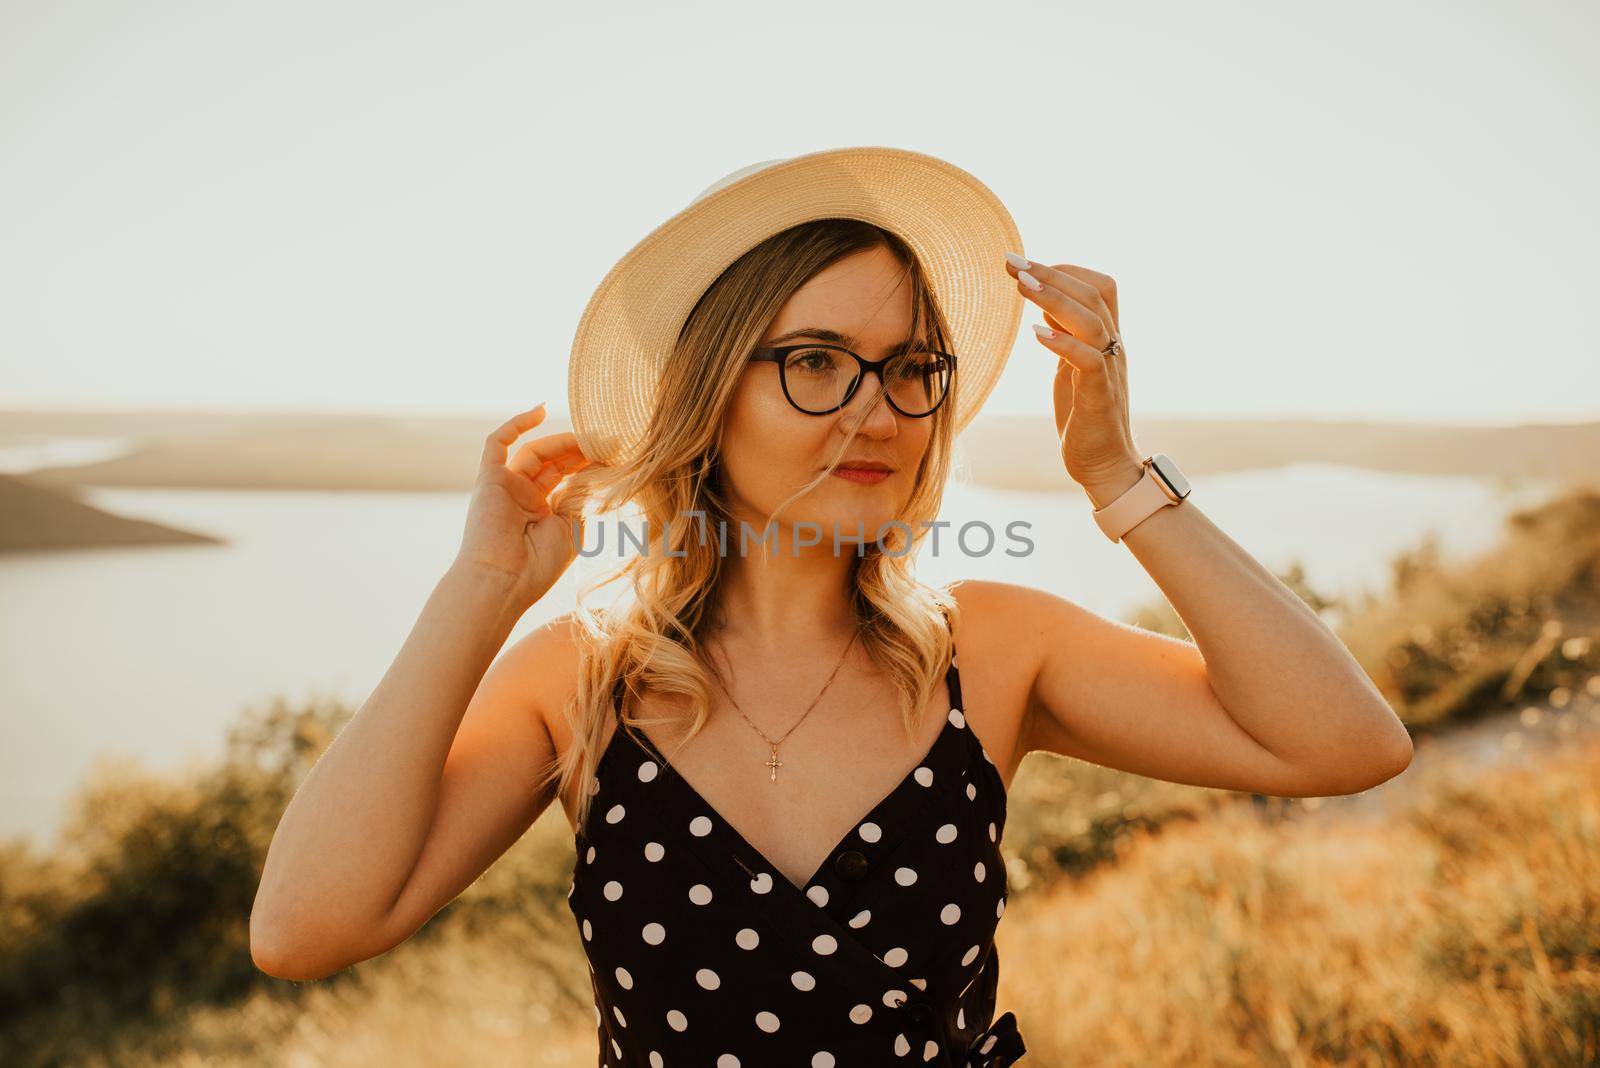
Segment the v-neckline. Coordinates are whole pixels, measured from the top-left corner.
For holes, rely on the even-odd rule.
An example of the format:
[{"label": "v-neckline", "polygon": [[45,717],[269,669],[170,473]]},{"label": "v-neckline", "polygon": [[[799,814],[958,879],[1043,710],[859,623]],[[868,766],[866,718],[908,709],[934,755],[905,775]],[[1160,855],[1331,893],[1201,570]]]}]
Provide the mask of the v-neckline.
[{"label": "v-neckline", "polygon": [[828,864],[864,823],[869,822],[895,800],[914,778],[916,771],[926,766],[935,756],[948,735],[953,734],[954,724],[947,712],[942,727],[914,766],[865,812],[852,822],[843,834],[826,851],[801,883],[793,883],[777,864],[758,848],[675,767],[670,764],[651,740],[641,732],[636,736],[619,723],[616,729],[624,732],[633,743],[640,746],[648,757],[669,769],[682,786],[710,815],[736,845],[777,877],[789,882],[797,891],[804,891],[815,883]]}]

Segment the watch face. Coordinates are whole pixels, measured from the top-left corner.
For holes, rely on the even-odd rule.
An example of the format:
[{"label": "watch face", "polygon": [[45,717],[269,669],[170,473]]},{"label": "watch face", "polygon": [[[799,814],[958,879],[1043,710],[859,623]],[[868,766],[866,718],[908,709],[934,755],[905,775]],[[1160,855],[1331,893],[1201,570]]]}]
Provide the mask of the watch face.
[{"label": "watch face", "polygon": [[1164,453],[1156,453],[1151,460],[1151,466],[1165,483],[1175,498],[1180,500],[1187,497],[1191,491],[1191,485],[1179,470],[1174,462]]}]

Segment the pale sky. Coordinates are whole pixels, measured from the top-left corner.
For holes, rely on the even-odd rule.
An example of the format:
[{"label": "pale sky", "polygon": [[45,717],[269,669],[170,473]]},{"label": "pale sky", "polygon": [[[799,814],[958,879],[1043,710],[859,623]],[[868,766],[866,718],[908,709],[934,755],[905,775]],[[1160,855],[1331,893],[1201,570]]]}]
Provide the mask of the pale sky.
[{"label": "pale sky", "polygon": [[[1500,423],[1599,419],[1600,80],[1594,72],[1600,4],[1377,4],[749,3],[4,2],[0,15],[0,407],[160,407],[512,414],[543,399],[563,413],[572,333],[590,293],[620,255],[718,177],[755,161],[850,145],[888,145],[935,154],[974,173],[1007,203],[1033,259],[1086,264],[1118,278],[1135,416],[1371,418]],[[989,412],[1047,412],[1054,359],[1033,337],[1031,303]]]}]

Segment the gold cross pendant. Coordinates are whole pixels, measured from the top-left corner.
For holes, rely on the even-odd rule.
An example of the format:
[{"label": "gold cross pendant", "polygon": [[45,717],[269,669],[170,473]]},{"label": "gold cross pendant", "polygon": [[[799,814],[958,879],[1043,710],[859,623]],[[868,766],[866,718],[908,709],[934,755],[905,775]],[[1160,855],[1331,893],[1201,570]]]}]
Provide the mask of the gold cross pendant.
[{"label": "gold cross pendant", "polygon": [[777,760],[777,750],[774,746],[771,751],[771,757],[766,764],[771,770],[771,781],[776,782],[776,772],[777,768],[783,766],[781,761]]}]

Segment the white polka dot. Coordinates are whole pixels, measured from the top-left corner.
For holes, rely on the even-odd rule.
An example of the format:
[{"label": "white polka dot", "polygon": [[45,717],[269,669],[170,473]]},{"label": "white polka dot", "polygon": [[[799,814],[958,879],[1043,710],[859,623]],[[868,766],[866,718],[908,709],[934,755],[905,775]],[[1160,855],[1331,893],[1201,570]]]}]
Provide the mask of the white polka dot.
[{"label": "white polka dot", "polygon": [[701,987],[707,990],[717,990],[720,986],[720,976],[710,968],[702,968],[696,971],[696,980]]},{"label": "white polka dot", "polygon": [[955,840],[957,836],[958,830],[955,824],[951,823],[946,823],[939,828],[936,832],[936,840],[942,844],[947,844]]},{"label": "white polka dot", "polygon": [[657,777],[658,771],[658,766],[653,760],[646,760],[639,766],[637,774],[640,781],[645,782],[653,781]]},{"label": "white polka dot", "polygon": [[941,910],[940,917],[941,921],[947,925],[953,925],[959,921],[961,911],[958,904],[953,903],[949,903]]},{"label": "white polka dot", "polygon": [[917,878],[917,873],[911,868],[902,866],[896,870],[895,875],[896,882],[900,885],[905,886],[909,886],[916,882]]},{"label": "white polka dot", "polygon": [[956,1021],[957,1030],[964,1030],[966,1026],[964,1018],[964,1008],[958,1009],[958,1015]]},{"label": "white polka dot", "polygon": [[976,788],[974,784],[969,783],[966,788],[966,792],[969,800],[975,799],[976,795]]},{"label": "white polka dot", "polygon": [[991,842],[997,841],[997,832],[995,823],[991,821],[988,825],[988,834]]},{"label": "white polka dot", "polygon": [[753,929],[746,927],[736,933],[736,944],[746,950],[754,950],[759,945],[759,934]]},{"label": "white polka dot", "polygon": [[612,1008],[614,1014],[620,1026],[627,1027],[626,1021],[619,1007],[614,1005]]},{"label": "white polka dot", "polygon": [[871,915],[870,910],[863,909],[848,921],[848,925],[853,929],[858,929],[865,925],[870,921]]},{"label": "white polka dot", "polygon": [[614,880],[610,880],[603,886],[603,896],[608,900],[614,901],[619,899],[623,893],[623,888],[619,881]]},{"label": "white polka dot", "polygon": [[996,913],[997,919],[1002,916],[1006,906],[1006,900],[1002,895],[997,904]]},{"label": "white polka dot", "polygon": [[664,1068],[664,1060],[659,1052],[652,1050],[649,1054],[649,1062],[652,1068]]},{"label": "white polka dot", "polygon": [[644,849],[644,853],[647,860],[651,862],[659,862],[664,855],[664,847],[658,842],[652,841],[647,843]]},{"label": "white polka dot", "polygon": [[616,1056],[620,1059],[622,1055],[622,1051],[620,1046],[615,1039],[611,1039],[611,1043]]},{"label": "white polka dot", "polygon": [[963,714],[958,708],[952,708],[949,714],[949,721],[958,728],[965,728],[965,719]]},{"label": "white polka dot", "polygon": [[889,989],[883,996],[883,1001],[886,1006],[892,1008],[899,1007],[909,998],[905,991],[897,989]]},{"label": "white polka dot", "polygon": [[939,1045],[933,1040],[927,1040],[925,1044],[924,1061],[931,1061],[939,1054]]},{"label": "white polka dot", "polygon": [[992,1035],[985,1039],[980,1048],[979,1052],[986,1054],[992,1050],[998,1040],[998,1036]]},{"label": "white polka dot", "polygon": [[624,989],[632,989],[633,983],[631,975],[626,968],[618,967],[615,971],[616,976],[619,983]]},{"label": "white polka dot", "polygon": [[986,869],[982,861],[975,863],[974,872],[975,881],[981,882],[985,879]]},{"label": "white polka dot", "polygon": [[876,823],[870,822],[865,822],[859,827],[858,832],[861,838],[867,842],[871,843],[875,843],[879,841],[881,837],[881,829]]},{"label": "white polka dot", "polygon": [[766,872],[762,872],[752,879],[750,884],[751,888],[755,893],[762,894],[766,894],[772,889],[773,881],[771,874]]},{"label": "white polka dot", "polygon": [[690,888],[688,896],[692,903],[702,906],[709,904],[713,896],[711,889],[704,884],[697,883]]},{"label": "white polka dot", "polygon": [[592,941],[592,926],[587,918],[582,921],[582,929],[585,940]]},{"label": "white polka dot", "polygon": [[961,959],[961,964],[963,967],[968,966],[975,960],[980,951],[980,945],[973,945]]},{"label": "white polka dot", "polygon": [[904,1056],[910,1051],[910,1046],[905,1034],[897,1034],[894,1044],[895,1053],[899,1056]]},{"label": "white polka dot", "polygon": [[776,1032],[780,1026],[779,1018],[770,1011],[763,1011],[756,1014],[755,1019],[756,1025],[763,1031],[770,1034]]},{"label": "white polka dot", "polygon": [[718,1057],[716,1064],[716,1068],[740,1068],[740,1059],[731,1053],[724,1053]]},{"label": "white polka dot", "polygon": [[641,933],[644,940],[650,945],[659,945],[664,941],[666,934],[664,926],[656,921],[644,926]]},{"label": "white polka dot", "polygon": [[934,776],[932,770],[924,766],[919,766],[913,774],[916,781],[922,786],[927,787],[932,785]]},{"label": "white polka dot", "polygon": [[608,811],[605,818],[607,823],[614,824],[620,821],[624,818],[625,812],[624,806],[620,803],[612,806]]},{"label": "white polka dot", "polygon": [[830,935],[825,933],[817,936],[812,943],[813,950],[820,955],[830,955],[835,952],[837,945],[836,940]]},{"label": "white polka dot", "polygon": [[589,789],[590,796],[598,793],[600,788],[600,784],[597,777],[590,780]]},{"label": "white polka dot", "polygon": [[951,664],[953,668],[957,667],[957,658],[953,651],[952,655]]},{"label": "white polka dot", "polygon": [[593,864],[596,855],[596,851],[595,847],[591,845],[588,849],[586,855],[586,863]]},{"label": "white polka dot", "polygon": [[795,988],[801,991],[809,991],[815,988],[816,984],[816,980],[811,974],[804,971],[795,971],[791,977],[791,981]]},{"label": "white polka dot", "polygon": [[925,980],[920,978],[915,978],[910,980],[910,983],[915,986],[920,990],[926,990],[927,985]]},{"label": "white polka dot", "polygon": [[902,947],[896,947],[889,950],[881,959],[890,967],[899,967],[905,964],[908,959],[908,951]]},{"label": "white polka dot", "polygon": [[828,892],[825,887],[819,885],[815,885],[807,889],[806,896],[820,907],[827,904],[829,897]]},{"label": "white polka dot", "polygon": [[835,1068],[836,1061],[833,1055],[826,1051],[820,1051],[813,1055],[811,1062],[811,1068]]},{"label": "white polka dot", "polygon": [[868,1022],[872,1015],[872,1011],[871,1007],[865,1004],[858,1004],[851,1009],[849,1015],[851,1020],[858,1024],[864,1024]]},{"label": "white polka dot", "polygon": [[712,826],[712,821],[707,817],[703,815],[695,817],[691,822],[690,827],[691,834],[697,837],[705,837],[711,832]]},{"label": "white polka dot", "polygon": [[687,1020],[684,1014],[678,1010],[675,1009],[667,1011],[666,1018],[670,1026],[675,1030],[681,1032],[685,1031],[687,1027]]}]

